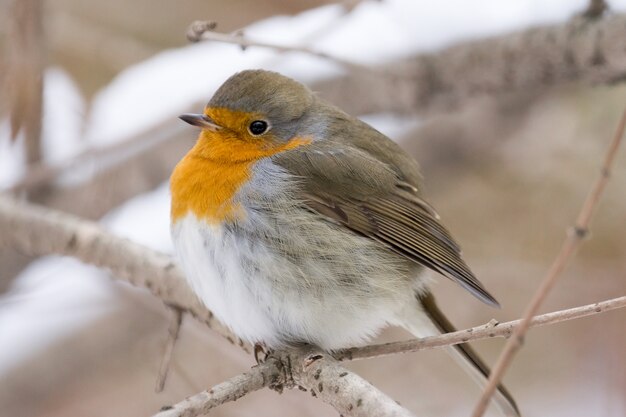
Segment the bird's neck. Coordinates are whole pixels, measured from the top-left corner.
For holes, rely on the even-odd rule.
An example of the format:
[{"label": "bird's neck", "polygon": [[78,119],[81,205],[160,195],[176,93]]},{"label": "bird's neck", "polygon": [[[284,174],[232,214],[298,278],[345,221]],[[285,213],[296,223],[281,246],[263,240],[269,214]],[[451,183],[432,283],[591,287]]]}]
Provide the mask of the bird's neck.
[{"label": "bird's neck", "polygon": [[252,161],[236,162],[230,162],[199,157],[190,152],[177,165],[171,177],[170,184],[172,201],[171,206],[171,219],[173,223],[185,216],[191,214],[212,224],[219,224],[223,222],[232,222],[242,217],[245,213],[240,205],[234,202],[234,197],[240,187],[250,179]]},{"label": "bird's neck", "polygon": [[309,143],[309,140],[295,138],[288,142],[277,146],[267,147],[261,147],[257,144],[247,144],[243,142],[235,142],[235,146],[229,146],[227,141],[223,141],[202,134],[197,143],[177,165],[171,177],[170,184],[172,201],[171,206],[171,219],[173,224],[188,214],[192,214],[198,218],[215,225],[225,222],[234,222],[245,218],[245,210],[234,198],[239,189],[251,179],[254,164],[259,160],[290,149]]}]

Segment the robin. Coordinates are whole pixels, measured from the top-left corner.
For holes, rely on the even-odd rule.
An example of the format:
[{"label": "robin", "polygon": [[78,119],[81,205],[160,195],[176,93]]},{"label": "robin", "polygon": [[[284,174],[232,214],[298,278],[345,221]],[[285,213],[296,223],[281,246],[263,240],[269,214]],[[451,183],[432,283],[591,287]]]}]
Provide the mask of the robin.
[{"label": "robin", "polygon": [[[261,70],[246,70],[231,76],[216,92],[202,114],[183,114],[180,119],[202,129],[196,144],[177,165],[171,177],[171,227],[174,245],[190,286],[215,316],[244,340],[273,349],[305,342],[330,351],[366,343],[385,325],[400,325],[419,338],[456,330],[438,308],[428,288],[434,271],[456,282],[480,300],[494,307],[499,305],[463,262],[458,244],[442,224],[435,210],[422,197],[418,164],[395,143],[375,129],[317,97],[306,86],[277,73]],[[466,343],[448,349],[476,377],[485,382],[490,370]],[[502,385],[494,398],[506,415],[519,415],[515,402]]]}]

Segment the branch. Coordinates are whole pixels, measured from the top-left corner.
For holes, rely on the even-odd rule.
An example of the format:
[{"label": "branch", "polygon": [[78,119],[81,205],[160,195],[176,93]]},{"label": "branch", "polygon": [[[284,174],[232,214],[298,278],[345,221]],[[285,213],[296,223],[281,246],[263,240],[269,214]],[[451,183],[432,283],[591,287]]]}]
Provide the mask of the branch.
[{"label": "branch", "polygon": [[280,53],[296,52],[310,55],[337,63],[351,70],[372,72],[376,70],[332,55],[303,46],[288,46],[259,41],[254,41],[244,36],[243,31],[237,31],[233,34],[215,32],[216,23],[209,21],[195,21],[190,26],[187,32],[187,38],[190,42],[213,41],[238,45],[244,50],[249,47],[255,47],[268,48],[276,51]]},{"label": "branch", "polygon": [[253,368],[248,372],[236,376],[215,386],[209,390],[201,392],[188,398],[173,406],[165,406],[153,417],[192,417],[208,413],[211,409],[228,402],[234,401],[250,393],[279,382],[282,377],[280,370],[274,361],[268,361]]},{"label": "branch", "polygon": [[[489,338],[500,337],[510,337],[523,320],[519,319],[503,323],[494,323],[490,322],[483,325],[441,335],[388,343],[352,348],[339,351],[332,356],[339,361],[364,359],[389,355],[400,353],[415,352],[420,350],[429,349]],[[558,323],[607,312],[612,310],[626,307],[626,296],[620,297],[600,302],[544,314],[531,318],[530,327],[535,327]]]},{"label": "branch", "polygon": [[109,233],[97,224],[83,220],[71,215],[26,203],[21,203],[9,197],[0,195],[0,245],[4,244],[30,255],[42,255],[55,254],[75,257],[86,263],[107,269],[117,278],[148,290],[167,304],[190,314],[231,341],[250,353],[250,347],[235,336],[215,319],[212,314],[200,302],[185,283],[183,275],[170,257]]},{"label": "branch", "polygon": [[515,329],[513,336],[507,342],[491,374],[472,416],[481,417],[484,413],[490,400],[506,370],[512,361],[517,351],[522,345],[525,334],[530,326],[532,318],[537,312],[543,302],[583,240],[587,236],[590,220],[608,182],[614,160],[626,127],[626,109],[620,121],[612,141],[607,151],[599,176],[586,199],[580,212],[572,232],[568,234],[559,253],[550,268],[547,274],[532,298],[524,313],[520,323]]},{"label": "branch", "polygon": [[380,417],[384,416],[403,417],[412,417],[411,413],[358,375],[341,366],[331,355],[311,350],[300,350],[297,355],[292,355],[290,359],[293,364],[290,368],[294,383],[300,386],[308,387],[312,395],[331,405],[342,415],[347,415],[357,417]]},{"label": "branch", "polygon": [[[398,62],[392,62],[381,67],[389,76],[373,76],[363,71],[355,71],[347,76],[318,82],[312,88],[341,108],[353,114],[384,112],[413,113],[433,113],[459,107],[476,96],[494,95],[519,92],[530,93],[568,82],[597,83],[611,83],[626,79],[626,56],[621,51],[626,50],[626,14],[617,14],[594,20],[578,18],[566,23],[541,27],[493,38],[460,44],[432,54],[417,55]],[[168,123],[148,131],[129,142],[137,145],[138,152],[125,153],[112,149],[103,152],[93,151],[62,167],[33,166],[33,170],[16,189],[27,190],[31,201],[92,219],[98,218],[132,196],[155,187],[168,177],[173,166],[190,145],[192,138]],[[51,179],[80,163],[81,158],[92,166],[101,167],[90,181],[67,187],[50,186]],[[0,263],[8,265],[7,270],[19,271],[28,262],[8,250],[0,254]],[[151,139],[164,136],[168,136],[149,147]]]},{"label": "branch", "polygon": [[[132,197],[157,187],[169,176],[173,167],[192,144],[194,139],[173,119],[136,136],[130,137],[127,141],[100,149],[94,149],[86,152],[59,168],[54,166],[34,165],[29,170],[24,181],[11,191],[26,191],[30,201],[90,219],[97,219]],[[28,257],[20,256],[13,250],[0,251],[0,262],[7,274],[0,274],[0,287],[8,285],[7,281],[31,261]],[[79,170],[83,179],[85,171],[91,173],[84,181],[68,186],[56,186],[54,180],[59,176],[75,170]]]},{"label": "branch", "polygon": [[[82,221],[72,216],[26,204],[21,204],[7,197],[0,197],[0,236],[5,244],[9,244],[29,253],[54,253],[75,256],[86,262],[111,269],[115,274],[136,285],[148,288],[158,297],[175,306],[189,312],[210,326],[217,326],[211,315],[190,293],[170,258],[109,234],[93,223]],[[306,387],[343,413],[354,415],[367,415],[374,410],[377,415],[407,415],[408,413],[371,385],[357,376],[346,371],[338,365],[335,359],[318,355],[309,366],[310,356],[303,359],[302,353],[286,352],[281,366],[289,368],[290,380],[286,379],[285,384],[298,384]],[[606,158],[603,173],[582,211],[577,224],[577,232],[571,237],[579,239],[583,236],[594,208],[606,183],[611,165],[621,137],[620,132],[614,141]],[[606,303],[583,307],[573,311],[561,312],[560,316],[580,317],[614,307],[624,301],[618,299]],[[500,327],[497,331],[510,334],[511,329],[506,326],[514,327],[516,332],[525,324],[521,323],[508,323]],[[552,314],[539,317],[537,321],[553,322],[560,321]],[[256,387],[259,383],[245,379],[236,379],[248,387]],[[486,332],[495,335],[496,329],[483,329],[475,330],[476,335]],[[207,395],[199,397],[216,404],[216,397]],[[231,393],[227,390],[224,398],[239,398],[237,393]],[[220,327],[221,331],[227,338],[232,337],[228,331]],[[469,340],[466,332],[457,343]],[[626,112],[620,128],[623,132]],[[352,357],[358,356],[358,352],[352,352]],[[330,378],[321,377],[322,372]]]},{"label": "branch", "polygon": [[[5,196],[0,196],[0,243],[12,245],[22,251],[37,255],[53,253],[72,256],[95,265],[107,268],[120,278],[142,287],[149,288],[157,297],[191,314],[232,341],[234,337],[217,322],[189,291],[181,275],[168,256],[160,254],[121,238],[112,235],[93,223],[81,220],[69,215],[19,202]],[[302,386],[347,415],[367,415],[373,410],[377,410],[375,415],[409,415],[407,411],[358,376],[344,369],[330,356],[323,354],[311,361],[311,354],[301,350],[278,353],[283,369],[285,387]],[[375,346],[348,350],[341,353],[337,359],[353,359],[464,342],[482,337],[501,335],[510,335],[520,321],[513,321],[485,329],[485,326],[418,341],[400,342],[382,347]],[[614,300],[543,315],[532,320],[535,325],[549,324],[606,311],[623,306],[626,301],[623,297]],[[193,397],[192,408],[202,410],[209,405],[199,405],[199,399],[214,405],[218,399],[210,394]],[[248,392],[259,382],[236,379],[245,382]],[[179,411],[182,406],[175,407]]]},{"label": "branch", "polygon": [[158,393],[162,392],[167,378],[170,365],[174,348],[179,336],[181,326],[183,317],[183,314],[181,310],[176,308],[170,308],[172,316],[169,328],[168,329],[168,337],[159,370],[155,387],[155,392]]},{"label": "branch", "polygon": [[366,114],[382,112],[411,113],[435,113],[458,108],[474,97],[503,95],[513,93],[541,93],[547,88],[574,82],[590,84],[610,84],[626,81],[626,14],[616,14],[593,20],[577,17],[560,24],[538,27],[485,39],[460,43],[437,52],[416,55],[378,67],[385,72],[385,76],[359,71],[340,77],[316,83],[311,87],[325,98],[352,114]]},{"label": "branch", "polygon": [[[388,76],[382,77],[359,70],[346,76],[319,82],[312,87],[342,109],[356,115],[380,112],[434,112],[460,106],[466,100],[477,95],[487,95],[534,90],[577,80],[592,83],[613,83],[626,79],[626,58],[620,51],[626,49],[626,14],[617,14],[592,22],[575,19],[567,23],[542,27],[477,41],[462,43],[432,54],[421,54],[380,67]],[[27,189],[46,183],[83,159],[95,159],[96,165],[110,158],[110,151],[117,153],[117,146],[113,145],[112,149],[88,151],[76,159],[57,167],[35,166],[31,175],[24,179],[16,188]],[[167,169],[142,167],[142,172],[154,172],[160,181],[168,177],[171,166],[168,158]],[[159,134],[161,125],[128,142],[140,142]],[[142,162],[143,151],[126,158],[134,165]],[[177,137],[179,132],[171,130],[170,139]],[[175,152],[162,152],[171,159]],[[64,196],[58,200],[72,200]],[[69,211],[71,207],[62,207]]]},{"label": "branch", "polygon": [[153,417],[193,417],[206,413],[211,409],[224,403],[236,400],[247,394],[265,387],[271,388],[279,392],[286,388],[298,387],[334,407],[340,414],[358,417],[388,416],[399,417],[412,417],[411,413],[359,376],[341,366],[334,358],[309,346],[275,352],[270,355],[266,361],[247,372],[215,386],[211,389],[195,395],[171,407],[167,407]]},{"label": "branch", "polygon": [[[9,197],[0,195],[0,245],[8,245],[32,255],[55,254],[73,256],[85,262],[110,270],[114,276],[136,286],[146,288],[167,304],[191,314],[199,320],[249,352],[250,348],[219,323],[191,292],[178,269],[170,257],[111,234],[98,225],[67,214],[26,203],[21,203]],[[387,415],[410,416],[409,412],[363,379],[339,366],[334,359],[318,354],[310,367],[310,351],[303,349],[276,353],[284,370],[284,386],[302,386],[347,415],[362,416],[372,416],[368,410],[384,411]],[[245,380],[237,379],[249,387],[257,386],[258,382]],[[217,401],[211,396],[205,397],[209,401]],[[339,382],[332,383],[335,376],[339,378]],[[228,390],[221,394],[229,398]],[[196,401],[194,407],[200,407]],[[325,364],[322,372],[321,364]]]}]

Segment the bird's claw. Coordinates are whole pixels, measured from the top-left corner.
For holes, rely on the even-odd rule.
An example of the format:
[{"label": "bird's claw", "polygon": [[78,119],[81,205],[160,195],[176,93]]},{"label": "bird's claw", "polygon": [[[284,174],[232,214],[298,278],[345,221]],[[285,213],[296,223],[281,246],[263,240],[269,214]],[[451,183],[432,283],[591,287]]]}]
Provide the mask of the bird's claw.
[{"label": "bird's claw", "polygon": [[[261,343],[255,343],[254,346],[254,357],[257,364],[258,365],[264,363],[272,352],[270,349],[266,349],[266,347]],[[262,354],[262,359],[261,357]]]}]

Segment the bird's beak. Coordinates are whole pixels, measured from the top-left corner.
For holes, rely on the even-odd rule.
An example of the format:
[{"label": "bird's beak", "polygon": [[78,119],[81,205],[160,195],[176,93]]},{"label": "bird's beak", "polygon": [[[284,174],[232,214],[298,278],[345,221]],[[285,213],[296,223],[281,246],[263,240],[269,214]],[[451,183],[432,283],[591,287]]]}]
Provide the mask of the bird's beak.
[{"label": "bird's beak", "polygon": [[211,118],[203,114],[195,114],[187,113],[179,116],[180,119],[191,125],[195,126],[212,131],[217,131],[222,128],[214,122]]}]

